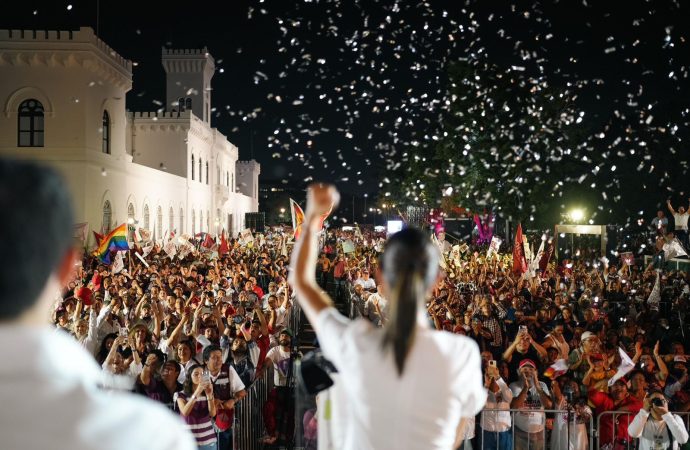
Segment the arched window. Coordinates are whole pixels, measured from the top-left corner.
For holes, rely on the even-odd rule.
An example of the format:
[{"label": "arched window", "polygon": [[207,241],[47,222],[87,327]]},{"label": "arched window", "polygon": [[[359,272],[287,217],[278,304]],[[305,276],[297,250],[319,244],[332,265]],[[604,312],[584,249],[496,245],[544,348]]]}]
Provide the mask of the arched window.
[{"label": "arched window", "polygon": [[221,178],[221,171],[220,166],[217,166],[217,172],[216,183],[220,185],[224,183],[223,182]]},{"label": "arched window", "polygon": [[106,200],[103,206],[102,226],[102,230],[105,235],[111,231],[112,211],[110,201]]},{"label": "arched window", "polygon": [[196,231],[195,214],[195,210],[193,209],[191,213],[192,234],[192,236],[194,236],[196,235]]},{"label": "arched window", "polygon": [[234,172],[232,172],[231,175],[230,190],[231,192],[235,192],[234,174]]},{"label": "arched window", "polygon": [[207,160],[205,167],[206,173],[206,183],[208,186],[209,182],[209,164]]},{"label": "arched window", "polygon": [[226,186],[230,186],[230,182],[229,171],[226,171]]},{"label": "arched window", "polygon": [[200,184],[203,180],[202,179],[202,159],[200,156],[198,164],[198,170]]},{"label": "arched window", "polygon": [[128,227],[128,238],[131,242],[133,239],[135,227],[134,223],[135,217],[135,212],[134,205],[131,203],[128,204],[127,214],[128,220],[127,219]]},{"label": "arched window", "polygon": [[185,103],[185,109],[191,111],[192,109],[192,99],[190,98],[186,98]]},{"label": "arched window", "polygon": [[102,120],[102,152],[107,154],[111,154],[110,141],[110,119],[107,110],[104,110]]},{"label": "arched window", "polygon": [[194,180],[195,178],[195,172],[194,174],[195,168],[195,158],[193,154],[192,153],[191,160],[191,180]]},{"label": "arched window", "polygon": [[199,231],[200,233],[203,232],[203,210],[200,210],[199,215]]},{"label": "arched window", "polygon": [[172,207],[170,207],[169,212],[169,223],[168,228],[170,231],[171,233],[174,229],[174,211]]},{"label": "arched window", "polygon": [[181,207],[180,209],[179,222],[179,232],[180,234],[184,233],[185,228],[184,225],[184,211]]},{"label": "arched window", "polygon": [[163,237],[162,234],[162,227],[163,215],[162,208],[158,205],[157,212],[157,236],[159,240]]},{"label": "arched window", "polygon": [[44,147],[44,109],[42,104],[38,101],[34,99],[28,99],[21,103],[18,110],[18,147]]},{"label": "arched window", "polygon": [[185,110],[185,100],[183,97],[179,97],[181,98],[178,98],[178,109],[181,113],[182,112]]},{"label": "arched window", "polygon": [[145,230],[150,231],[150,218],[149,209],[148,205],[144,205],[143,212],[143,218],[144,222],[143,227]]}]

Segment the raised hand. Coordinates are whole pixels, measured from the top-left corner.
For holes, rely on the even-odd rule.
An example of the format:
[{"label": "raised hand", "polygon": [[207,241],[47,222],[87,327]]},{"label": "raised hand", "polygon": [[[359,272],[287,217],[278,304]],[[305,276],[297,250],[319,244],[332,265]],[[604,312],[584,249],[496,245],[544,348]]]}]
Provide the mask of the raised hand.
[{"label": "raised hand", "polygon": [[340,195],[335,186],[323,183],[314,183],[309,186],[307,194],[307,203],[306,214],[307,218],[319,217],[329,212],[339,203]]}]

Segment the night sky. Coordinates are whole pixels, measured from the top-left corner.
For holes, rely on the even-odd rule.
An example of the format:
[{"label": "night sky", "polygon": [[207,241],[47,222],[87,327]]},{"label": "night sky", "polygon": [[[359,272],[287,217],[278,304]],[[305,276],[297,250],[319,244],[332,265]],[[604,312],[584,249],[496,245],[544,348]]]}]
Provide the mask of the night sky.
[{"label": "night sky", "polygon": [[[405,151],[431,144],[448,109],[447,62],[465,58],[492,63],[536,86],[556,86],[566,91],[578,111],[582,111],[582,146],[572,150],[602,153],[608,164],[630,169],[609,173],[613,185],[600,187],[614,193],[618,177],[634,178],[636,171],[655,173],[658,191],[642,202],[646,215],[669,196],[676,203],[687,203],[688,119],[690,112],[688,2],[674,1],[471,1],[356,1],[235,0],[224,2],[100,2],[99,36],[124,57],[138,63],[134,71],[134,86],[127,99],[130,111],[158,110],[165,99],[164,73],[160,61],[160,47],[191,48],[206,46],[216,60],[212,99],[215,111],[211,122],[239,146],[241,159],[253,157],[262,164],[262,179],[287,183],[296,180],[324,179],[336,182],[346,192],[359,194],[396,189],[384,179],[384,171]],[[4,3],[0,23],[1,28],[77,29],[80,25],[96,27],[96,1],[29,1]],[[660,154],[673,156],[654,163]],[[544,164],[558,165],[547,156]],[[612,209],[608,198],[601,203]]]}]

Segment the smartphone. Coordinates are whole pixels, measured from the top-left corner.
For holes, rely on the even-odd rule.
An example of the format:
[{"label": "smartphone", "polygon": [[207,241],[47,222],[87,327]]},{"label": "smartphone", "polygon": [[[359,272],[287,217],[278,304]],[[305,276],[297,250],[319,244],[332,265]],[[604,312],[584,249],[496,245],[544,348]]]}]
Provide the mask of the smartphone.
[{"label": "smartphone", "polygon": [[202,382],[205,383],[210,383],[210,372],[209,374],[208,370],[204,370],[202,374]]},{"label": "smartphone", "polygon": [[120,327],[119,332],[119,336],[123,337],[127,337],[128,335],[128,329],[125,327]]},{"label": "smartphone", "polygon": [[496,367],[496,360],[489,360],[489,362],[488,362],[490,367]]},{"label": "smartphone", "polygon": [[524,334],[528,333],[527,326],[524,325],[520,325],[519,328],[519,333]]}]

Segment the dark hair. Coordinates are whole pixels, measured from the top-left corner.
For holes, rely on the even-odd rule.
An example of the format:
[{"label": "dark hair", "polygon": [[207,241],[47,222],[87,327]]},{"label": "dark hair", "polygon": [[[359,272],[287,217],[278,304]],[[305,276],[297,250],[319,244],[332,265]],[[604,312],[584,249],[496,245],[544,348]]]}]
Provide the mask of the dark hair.
[{"label": "dark hair", "polygon": [[421,230],[413,228],[407,228],[391,236],[385,246],[384,251],[380,258],[379,263],[384,280],[391,289],[390,296],[390,321],[385,325],[382,345],[384,349],[392,348],[398,373],[402,375],[406,358],[411,348],[414,338],[418,304],[423,301],[427,291],[434,283],[438,270],[438,252],[427,237]]},{"label": "dark hair", "polygon": [[72,204],[65,180],[53,169],[31,162],[0,158],[0,210],[7,214],[0,223],[0,234],[2,241],[0,249],[4,263],[0,269],[0,320],[11,320],[16,318],[34,305],[44,288],[49,277],[58,267],[73,243],[72,239],[74,222]]},{"label": "dark hair", "polygon": [[99,350],[97,354],[96,359],[99,364],[103,363],[107,357],[109,350],[106,346],[108,339],[112,339],[114,340],[118,337],[118,333],[110,333],[105,335],[101,342]]},{"label": "dark hair", "polygon": [[181,371],[181,365],[177,361],[170,359],[171,360],[166,360],[161,367],[162,368],[166,366],[174,367],[175,372],[179,375]]},{"label": "dark hair", "polygon": [[150,352],[150,354],[154,354],[156,356],[157,360],[157,368],[159,368],[163,366],[166,362],[167,361],[167,357],[165,353],[158,349],[154,349],[154,350]]},{"label": "dark hair", "polygon": [[203,360],[205,364],[210,358],[211,353],[215,351],[220,351],[222,355],[222,350],[220,346],[214,344],[210,344],[212,345],[209,345],[203,349]]},{"label": "dark hair", "polygon": [[192,374],[195,369],[200,368],[204,369],[204,366],[198,364],[194,364],[188,368],[186,373],[185,380],[183,384],[183,391],[187,397],[191,396],[193,394],[194,390],[192,378]]}]

